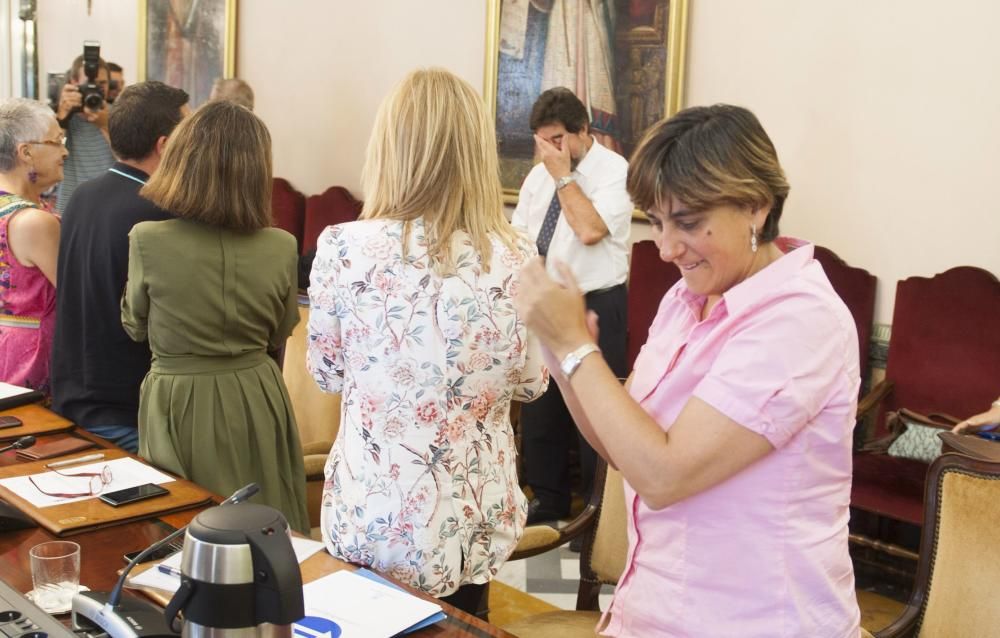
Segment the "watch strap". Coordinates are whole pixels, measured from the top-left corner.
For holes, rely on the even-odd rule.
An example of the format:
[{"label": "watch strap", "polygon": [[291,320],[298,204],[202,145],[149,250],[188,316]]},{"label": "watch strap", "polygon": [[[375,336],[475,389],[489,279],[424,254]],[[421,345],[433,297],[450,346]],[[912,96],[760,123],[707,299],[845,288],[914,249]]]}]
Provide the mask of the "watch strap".
[{"label": "watch strap", "polygon": [[579,367],[585,357],[595,352],[601,352],[596,344],[588,343],[577,348],[566,355],[560,363],[560,368],[562,373],[567,379],[571,377]]},{"label": "watch strap", "polygon": [[576,181],[575,177],[571,174],[562,177],[557,180],[556,185],[556,191],[560,190],[564,188],[570,184]]}]

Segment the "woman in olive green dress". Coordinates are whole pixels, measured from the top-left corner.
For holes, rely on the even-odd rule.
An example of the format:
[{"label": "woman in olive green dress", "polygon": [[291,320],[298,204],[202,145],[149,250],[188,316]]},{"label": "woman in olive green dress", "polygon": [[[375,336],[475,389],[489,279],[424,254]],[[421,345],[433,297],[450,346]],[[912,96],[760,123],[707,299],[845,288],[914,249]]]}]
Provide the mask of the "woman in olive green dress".
[{"label": "woman in olive green dress", "polygon": [[293,529],[308,533],[303,459],[294,416],[280,370],[270,354],[279,351],[298,320],[296,240],[289,234],[271,226],[271,142],[266,126],[246,108],[224,101],[206,104],[176,128],[169,141],[159,168],[140,193],[178,219],[137,224],[130,233],[129,277],[122,304],[123,328],[137,341],[148,339],[153,355],[152,366],[141,387],[139,422],[139,454],[149,461],[225,496],[251,481],[262,488],[255,501],[280,509]]}]

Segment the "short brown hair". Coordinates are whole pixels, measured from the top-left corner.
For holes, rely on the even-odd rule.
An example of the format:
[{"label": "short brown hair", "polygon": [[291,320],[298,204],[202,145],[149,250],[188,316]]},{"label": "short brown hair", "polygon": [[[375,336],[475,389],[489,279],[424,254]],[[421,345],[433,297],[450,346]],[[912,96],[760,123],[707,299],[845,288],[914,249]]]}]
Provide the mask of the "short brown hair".
[{"label": "short brown hair", "polygon": [[160,166],[139,193],[161,208],[177,216],[235,230],[253,231],[270,226],[272,222],[271,206],[272,174],[271,138],[265,124],[246,108],[227,101],[213,101],[207,103],[178,125],[169,139]]},{"label": "short brown hair", "polygon": [[544,126],[557,123],[561,123],[568,133],[577,133],[588,126],[590,119],[586,106],[570,89],[563,87],[555,87],[542,93],[536,101],[533,106],[530,118],[530,127],[533,132]]},{"label": "short brown hair", "polygon": [[772,142],[753,113],[742,107],[720,104],[712,106],[688,108],[654,125],[645,135],[630,160],[627,188],[634,204],[644,211],[660,206],[672,196],[695,210],[703,210],[721,205],[749,206],[753,208],[770,207],[770,212],[759,235],[761,242],[773,241],[778,235],[778,225],[789,187]]},{"label": "short brown hair", "polygon": [[155,149],[160,137],[168,136],[183,118],[182,111],[189,98],[186,92],[157,81],[148,81],[128,86],[115,101],[111,108],[108,121],[108,130],[112,149],[117,157],[124,160],[140,160],[149,156]]}]

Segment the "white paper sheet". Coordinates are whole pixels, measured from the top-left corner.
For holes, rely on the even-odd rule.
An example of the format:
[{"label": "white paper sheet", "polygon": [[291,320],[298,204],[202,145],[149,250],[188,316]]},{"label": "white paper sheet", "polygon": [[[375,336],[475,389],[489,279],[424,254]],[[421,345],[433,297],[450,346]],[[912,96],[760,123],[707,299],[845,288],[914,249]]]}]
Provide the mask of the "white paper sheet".
[{"label": "white paper sheet", "polygon": [[31,388],[26,388],[6,383],[7,382],[0,382],[0,399],[4,399],[32,392]]},{"label": "white paper sheet", "polygon": [[[128,587],[150,587],[171,592],[176,592],[180,585],[179,577],[161,572],[157,566],[162,565],[180,570],[182,552],[177,552],[141,573],[132,577],[128,581]],[[324,550],[324,544],[310,539],[293,537],[292,542],[293,549],[297,559],[300,564],[319,551]]]},{"label": "white paper sheet", "polygon": [[[341,638],[388,638],[441,611],[440,605],[423,600],[403,591],[397,590],[347,571],[339,571],[304,585],[304,599],[306,615],[329,619],[338,624],[342,630]],[[301,632],[295,627],[294,632],[298,637]]]},{"label": "white paper sheet", "polygon": [[173,482],[174,478],[150,466],[132,458],[122,458],[108,461],[103,460],[88,464],[71,466],[59,469],[62,474],[52,471],[43,472],[31,475],[38,487],[31,482],[26,475],[0,480],[0,484],[38,508],[64,504],[98,497],[89,495],[78,497],[66,498],[50,496],[39,491],[39,487],[51,493],[78,493],[88,490],[90,477],[65,476],[69,474],[100,473],[106,465],[112,470],[112,481],[103,488],[102,493],[125,489],[148,483],[162,484]]}]

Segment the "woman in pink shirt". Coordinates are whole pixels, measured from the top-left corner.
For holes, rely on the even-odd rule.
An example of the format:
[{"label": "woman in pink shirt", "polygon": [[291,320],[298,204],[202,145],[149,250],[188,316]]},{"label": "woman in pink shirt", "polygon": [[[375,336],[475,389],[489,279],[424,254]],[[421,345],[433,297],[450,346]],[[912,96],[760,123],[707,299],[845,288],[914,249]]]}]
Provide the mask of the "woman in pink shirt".
[{"label": "woman in pink shirt", "polygon": [[848,547],[852,431],[860,382],[856,330],[850,314],[832,288],[808,243],[778,237],[778,223],[789,188],[770,140],[753,113],[738,107],[720,105],[687,109],[652,127],[631,160],[628,183],[631,199],[648,214],[662,260],[675,263],[684,277],[664,297],[629,382],[624,390],[599,354],[592,357],[599,318],[587,314],[571,273],[563,267],[561,285],[547,276],[540,259],[523,268],[517,307],[546,347],[551,369],[582,433],[602,456],[624,476],[628,513],[629,555],[612,604],[599,629],[609,636],[857,637],[860,617]]}]

